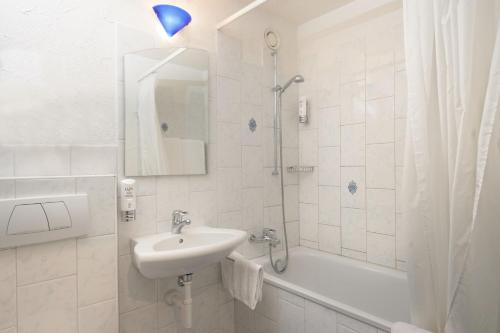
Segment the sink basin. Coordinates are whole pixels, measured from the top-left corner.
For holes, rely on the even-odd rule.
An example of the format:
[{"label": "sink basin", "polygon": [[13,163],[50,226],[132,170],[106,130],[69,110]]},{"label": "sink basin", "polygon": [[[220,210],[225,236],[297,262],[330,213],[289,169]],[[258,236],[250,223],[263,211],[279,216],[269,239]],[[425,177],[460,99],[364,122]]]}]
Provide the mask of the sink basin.
[{"label": "sink basin", "polygon": [[163,278],[183,275],[196,272],[212,264],[219,262],[228,255],[245,240],[247,236],[246,232],[240,230],[204,227],[195,227],[191,228],[184,228],[181,234],[163,233],[142,237],[132,239],[132,243],[134,263],[141,274],[148,278],[153,279]]}]

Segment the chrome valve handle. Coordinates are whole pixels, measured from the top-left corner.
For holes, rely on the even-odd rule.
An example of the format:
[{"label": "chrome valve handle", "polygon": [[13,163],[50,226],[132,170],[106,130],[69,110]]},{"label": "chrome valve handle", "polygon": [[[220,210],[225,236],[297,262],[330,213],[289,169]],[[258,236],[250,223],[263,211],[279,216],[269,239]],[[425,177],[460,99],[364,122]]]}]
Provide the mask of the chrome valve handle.
[{"label": "chrome valve handle", "polygon": [[250,234],[249,241],[255,243],[268,243],[269,245],[270,246],[275,247],[280,244],[280,240],[278,239],[276,234],[277,234],[276,230],[271,228],[264,228],[262,234],[263,235],[259,237],[254,234]]}]

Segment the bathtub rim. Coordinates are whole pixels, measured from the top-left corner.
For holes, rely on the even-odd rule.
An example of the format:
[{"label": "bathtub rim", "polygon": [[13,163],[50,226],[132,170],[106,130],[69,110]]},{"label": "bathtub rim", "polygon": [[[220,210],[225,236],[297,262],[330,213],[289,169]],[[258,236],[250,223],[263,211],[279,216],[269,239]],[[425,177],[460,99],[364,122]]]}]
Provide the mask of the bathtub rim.
[{"label": "bathtub rim", "polygon": [[[372,326],[390,333],[393,322],[384,319],[359,309],[307,289],[264,271],[264,282],[283,290],[299,296],[305,299]],[[300,246],[298,246],[290,249],[290,253],[299,252],[325,257],[329,260],[340,262],[353,266],[378,272],[389,275],[393,277],[407,280],[407,276],[406,272],[396,270],[338,255]],[[268,254],[253,259],[253,261],[262,265],[269,262]],[[276,255],[281,255],[284,251],[276,252]]]}]

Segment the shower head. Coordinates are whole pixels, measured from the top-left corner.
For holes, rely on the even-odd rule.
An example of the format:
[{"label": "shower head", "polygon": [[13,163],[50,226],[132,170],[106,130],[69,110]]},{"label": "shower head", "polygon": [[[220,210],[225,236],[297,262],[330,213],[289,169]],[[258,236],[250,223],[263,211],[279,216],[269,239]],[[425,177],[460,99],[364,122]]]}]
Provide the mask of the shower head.
[{"label": "shower head", "polygon": [[278,86],[276,90],[280,91],[280,93],[284,93],[287,88],[293,83],[300,83],[304,82],[304,77],[301,75],[296,75],[293,77],[285,83],[282,87]]}]

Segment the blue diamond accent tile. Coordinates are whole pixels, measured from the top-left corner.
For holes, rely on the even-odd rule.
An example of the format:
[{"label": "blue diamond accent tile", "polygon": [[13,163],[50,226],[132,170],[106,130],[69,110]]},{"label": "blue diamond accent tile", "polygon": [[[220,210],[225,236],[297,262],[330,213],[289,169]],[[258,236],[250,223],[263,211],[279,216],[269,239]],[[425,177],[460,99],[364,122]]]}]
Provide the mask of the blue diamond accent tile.
[{"label": "blue diamond accent tile", "polygon": [[354,195],[357,191],[358,187],[356,182],[352,180],[348,185],[348,189],[351,194]]},{"label": "blue diamond accent tile", "polygon": [[253,118],[252,117],[249,121],[248,126],[251,132],[255,132],[255,131],[257,127],[257,123],[255,119]]}]

